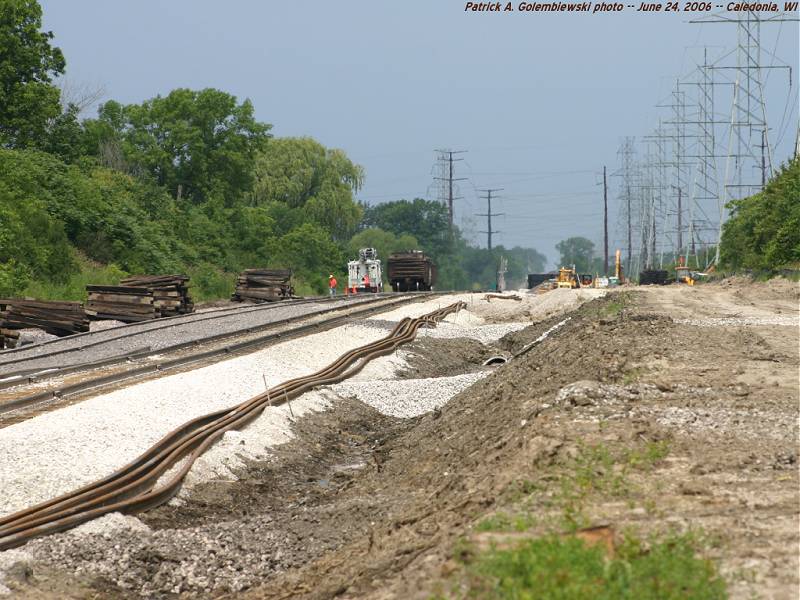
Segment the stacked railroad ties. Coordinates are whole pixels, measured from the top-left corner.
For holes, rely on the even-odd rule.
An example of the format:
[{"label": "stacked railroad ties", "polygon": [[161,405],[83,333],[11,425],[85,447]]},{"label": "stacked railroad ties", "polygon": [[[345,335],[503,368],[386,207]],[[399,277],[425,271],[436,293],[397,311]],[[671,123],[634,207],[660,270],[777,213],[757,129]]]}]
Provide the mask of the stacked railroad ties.
[{"label": "stacked railroad ties", "polygon": [[22,299],[0,299],[0,348],[11,348],[16,346],[19,336],[18,329],[37,328],[57,336],[62,336],[89,331],[89,321],[81,303],[71,302],[42,301]]},{"label": "stacked railroad ties", "polygon": [[193,313],[194,306],[188,292],[188,277],[184,275],[165,275],[163,276],[133,276],[122,280],[120,286],[96,285],[87,285],[88,298],[86,312],[93,319],[112,319],[130,323],[175,315]]},{"label": "stacked railroad ties", "polygon": [[246,301],[258,303],[280,300],[294,296],[294,290],[290,283],[292,272],[287,269],[246,269],[238,277],[235,291],[230,300],[242,302]]}]

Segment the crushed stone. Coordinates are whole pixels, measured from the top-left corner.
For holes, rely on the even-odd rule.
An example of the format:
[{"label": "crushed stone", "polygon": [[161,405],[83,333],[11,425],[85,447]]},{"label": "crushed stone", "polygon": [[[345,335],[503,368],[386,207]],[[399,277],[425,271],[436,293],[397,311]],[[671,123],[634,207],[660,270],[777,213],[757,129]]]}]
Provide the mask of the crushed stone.
[{"label": "crushed stone", "polygon": [[347,381],[333,386],[332,391],[339,396],[356,398],[386,415],[404,418],[412,418],[442,407],[456,395],[487,375],[488,371],[445,377],[419,379],[356,381]]}]

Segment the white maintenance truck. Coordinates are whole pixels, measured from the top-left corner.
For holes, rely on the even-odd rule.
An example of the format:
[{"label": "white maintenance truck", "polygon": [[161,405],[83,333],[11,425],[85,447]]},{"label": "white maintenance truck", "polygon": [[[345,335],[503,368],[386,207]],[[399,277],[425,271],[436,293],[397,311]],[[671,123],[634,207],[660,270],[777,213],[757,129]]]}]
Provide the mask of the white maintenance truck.
[{"label": "white maintenance truck", "polygon": [[348,262],[348,293],[377,293],[383,291],[381,262],[378,258],[376,249],[372,248],[364,248],[359,250],[359,259]]}]

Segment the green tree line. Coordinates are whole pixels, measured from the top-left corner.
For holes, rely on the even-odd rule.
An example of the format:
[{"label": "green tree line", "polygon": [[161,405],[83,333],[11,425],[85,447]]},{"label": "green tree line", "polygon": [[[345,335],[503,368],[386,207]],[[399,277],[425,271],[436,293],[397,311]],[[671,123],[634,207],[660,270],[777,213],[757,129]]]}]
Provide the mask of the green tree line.
[{"label": "green tree line", "polygon": [[188,272],[199,299],[224,297],[231,292],[236,272],[249,267],[291,267],[299,293],[323,293],[330,271],[345,282],[347,261],[362,247],[376,246],[384,260],[393,251],[420,248],[429,253],[439,265],[439,288],[490,288],[500,255],[508,257],[508,279],[523,281],[527,271],[543,269],[544,257],[532,249],[498,247],[492,253],[468,245],[457,228],[450,234],[443,205],[415,198],[366,207],[355,200],[366,175],[342,150],[327,148],[311,138],[274,138],[269,124],[256,119],[253,104],[218,89],[178,89],[132,105],[110,100],[100,106],[96,117],[80,120],[78,107],[63,103],[56,80],[66,72],[65,55],[53,45],[54,33],[42,31],[42,9],[36,0],[0,0],[0,296],[21,295],[69,299],[82,299],[86,283],[113,283],[130,273]]},{"label": "green tree line", "polygon": [[732,216],[724,223],[720,249],[720,259],[723,267],[734,269],[773,270],[783,267],[800,267],[800,157],[795,156],[768,182],[763,191],[747,198],[732,201],[727,206]]}]

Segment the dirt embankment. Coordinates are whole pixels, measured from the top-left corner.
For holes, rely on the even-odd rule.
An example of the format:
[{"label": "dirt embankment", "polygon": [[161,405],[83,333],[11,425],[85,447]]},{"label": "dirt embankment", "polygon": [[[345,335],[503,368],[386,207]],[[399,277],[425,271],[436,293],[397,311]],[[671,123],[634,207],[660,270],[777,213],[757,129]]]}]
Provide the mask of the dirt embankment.
[{"label": "dirt embankment", "polygon": [[[674,530],[700,530],[710,541],[704,551],[719,564],[733,597],[797,598],[800,513],[798,486],[798,328],[770,321],[771,315],[797,317],[797,299],[790,285],[672,287],[620,293],[584,305],[546,339],[432,413],[410,420],[388,418],[354,400],[296,422],[298,438],[279,448],[269,461],[251,464],[236,483],[214,481],[199,488],[187,506],[154,510],[142,519],[165,541],[162,553],[137,552],[135,535],[117,541],[134,549],[106,577],[72,581],[71,596],[125,596],[148,580],[155,595],[181,591],[158,588],[159,574],[195,554],[208,569],[208,583],[187,585],[188,595],[222,594],[241,587],[244,598],[428,598],[432,594],[459,595],[459,548],[478,537],[474,526],[490,515],[526,515],[526,535],[539,535],[562,526],[565,516],[582,525],[607,525],[612,531],[635,530],[643,535]],[[455,340],[423,340],[412,347],[419,374],[436,375],[471,369],[492,350]],[[563,479],[573,471],[587,448],[602,450],[603,456],[624,457],[625,463],[597,463],[591,477],[612,477],[615,485],[580,499],[564,492]],[[554,317],[503,338],[497,348],[513,354],[564,318]],[[65,564],[35,573],[28,594],[63,591]],[[207,546],[180,546],[179,539],[188,531],[215,541]]]}]

